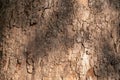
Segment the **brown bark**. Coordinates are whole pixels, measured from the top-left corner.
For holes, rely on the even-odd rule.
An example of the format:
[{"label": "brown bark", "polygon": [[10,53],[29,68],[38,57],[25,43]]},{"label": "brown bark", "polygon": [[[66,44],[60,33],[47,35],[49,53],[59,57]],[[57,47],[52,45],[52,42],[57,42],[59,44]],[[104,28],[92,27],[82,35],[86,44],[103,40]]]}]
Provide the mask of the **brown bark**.
[{"label": "brown bark", "polygon": [[1,0],[0,3],[0,80],[119,80],[120,78],[120,0]]}]

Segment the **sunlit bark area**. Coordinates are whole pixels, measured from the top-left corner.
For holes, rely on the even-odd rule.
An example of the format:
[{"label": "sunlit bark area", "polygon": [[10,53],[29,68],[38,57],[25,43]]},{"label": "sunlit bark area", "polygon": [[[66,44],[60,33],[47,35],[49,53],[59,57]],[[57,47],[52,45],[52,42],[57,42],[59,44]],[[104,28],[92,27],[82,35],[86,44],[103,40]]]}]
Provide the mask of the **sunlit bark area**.
[{"label": "sunlit bark area", "polygon": [[0,80],[120,80],[120,0],[0,0]]}]

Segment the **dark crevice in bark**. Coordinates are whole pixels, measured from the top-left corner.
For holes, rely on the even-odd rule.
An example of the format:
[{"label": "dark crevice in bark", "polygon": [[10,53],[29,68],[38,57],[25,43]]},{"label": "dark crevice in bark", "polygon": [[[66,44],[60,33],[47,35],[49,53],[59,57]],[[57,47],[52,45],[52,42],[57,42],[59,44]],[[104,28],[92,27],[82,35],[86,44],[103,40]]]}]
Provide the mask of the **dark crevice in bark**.
[{"label": "dark crevice in bark", "polygon": [[[52,14],[47,22],[46,22],[43,14],[41,19],[40,17],[41,22],[37,20],[36,21],[38,22],[34,22],[29,25],[34,26],[35,26],[39,28],[37,25],[41,24],[39,25],[42,26],[40,25],[45,23],[43,22],[47,23],[44,25],[48,27],[47,28],[42,34],[42,30],[37,30],[36,28],[36,32],[35,39],[32,40],[34,41],[29,42],[26,48],[27,48],[27,50],[24,55],[25,55],[26,60],[28,60],[28,57],[27,56],[32,55],[31,59],[32,59],[34,63],[38,63],[39,58],[42,58],[48,55],[48,52],[56,50],[59,50],[63,45],[64,50],[66,50],[68,48],[72,47],[74,42],[74,37],[70,38],[67,36],[71,35],[67,33],[67,29],[68,29],[70,28],[66,26],[72,24],[72,21],[74,17],[73,17],[75,12],[74,9],[75,11],[74,3],[75,5],[74,1],[70,0],[61,0],[61,1],[57,3],[61,4],[57,6],[59,6],[57,10],[52,12]],[[31,65],[33,66],[34,70],[35,69],[37,68],[34,68],[36,66]],[[30,52],[27,55],[26,54],[26,52]],[[45,10],[49,9],[47,8],[43,9]],[[33,12],[30,12],[30,16],[31,14]],[[57,35],[61,35],[60,37]],[[52,10],[51,7],[50,9]],[[36,18],[38,18],[37,16]],[[31,19],[33,19],[32,17]],[[33,10],[34,12],[34,9]]]},{"label": "dark crevice in bark", "polygon": [[[102,46],[100,46],[98,52],[99,50],[101,54],[98,55],[98,63],[101,67],[102,64],[102,67],[97,68],[97,70],[96,74],[102,74],[100,75],[96,75],[99,77],[97,78],[101,77],[105,78],[103,77],[110,77],[114,76],[114,75],[110,76],[110,75],[114,73],[116,76],[117,75],[119,75],[120,77],[120,71],[119,73],[120,69],[120,66],[119,68],[120,64],[120,55],[119,54],[120,52],[115,51],[117,50],[117,47],[115,46],[119,46],[119,42],[113,42],[115,43],[111,45],[111,41],[113,38],[114,37],[107,39],[104,37],[107,36],[111,35],[110,34],[106,34],[108,35],[104,35],[103,37],[101,37],[100,43],[97,43],[100,45]],[[119,35],[119,31],[120,27],[116,26],[114,27],[117,28],[118,32],[116,30],[117,40],[118,41],[120,39],[118,33]],[[113,69],[115,71],[115,73],[113,72],[112,69]],[[118,77],[114,78],[116,79],[120,78]],[[112,68],[111,70],[111,68],[109,67],[113,67]],[[101,41],[102,39],[103,41],[103,42]],[[106,73],[107,71],[107,75]],[[101,43],[102,42],[102,44]]]},{"label": "dark crevice in bark", "polygon": [[114,9],[112,10],[115,10],[120,11],[120,0],[108,0],[109,2],[110,7]]},{"label": "dark crevice in bark", "polygon": [[95,14],[102,12],[104,8],[104,5],[105,1],[103,0],[88,0],[88,5],[91,10],[92,13]]},{"label": "dark crevice in bark", "polygon": [[[59,49],[59,48],[61,45],[65,47],[64,48],[68,47],[68,48],[72,46],[74,42],[74,37],[70,38],[67,36],[71,35],[67,33],[67,29],[70,28],[65,25],[71,25],[72,23],[73,18],[75,10],[74,8],[74,4],[72,0],[64,0],[60,1],[62,3],[58,3],[61,5],[59,6],[57,11],[53,11],[52,16],[50,16],[50,19],[45,26],[47,26],[48,29],[44,31],[46,32],[42,33],[40,32],[42,31],[36,30],[36,35],[35,39],[31,42],[29,42],[28,47],[27,46],[28,50],[33,49],[32,47],[35,47],[31,54],[34,55],[34,58],[44,56],[42,55],[46,55],[45,53],[50,51],[54,49]],[[60,35],[63,37],[59,37],[57,36],[61,34],[62,34],[64,35]],[[58,43],[55,43],[54,40],[58,41]],[[38,52],[35,51],[40,51]],[[44,19],[43,20],[44,22]],[[33,45],[35,46],[32,46]]]}]

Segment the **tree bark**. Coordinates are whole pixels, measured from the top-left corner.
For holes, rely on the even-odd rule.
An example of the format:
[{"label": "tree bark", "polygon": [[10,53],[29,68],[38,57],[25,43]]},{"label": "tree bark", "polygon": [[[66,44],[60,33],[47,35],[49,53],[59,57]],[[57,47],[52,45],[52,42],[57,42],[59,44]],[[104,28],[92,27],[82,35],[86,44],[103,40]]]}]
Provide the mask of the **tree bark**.
[{"label": "tree bark", "polygon": [[120,0],[0,0],[0,80],[120,80]]}]

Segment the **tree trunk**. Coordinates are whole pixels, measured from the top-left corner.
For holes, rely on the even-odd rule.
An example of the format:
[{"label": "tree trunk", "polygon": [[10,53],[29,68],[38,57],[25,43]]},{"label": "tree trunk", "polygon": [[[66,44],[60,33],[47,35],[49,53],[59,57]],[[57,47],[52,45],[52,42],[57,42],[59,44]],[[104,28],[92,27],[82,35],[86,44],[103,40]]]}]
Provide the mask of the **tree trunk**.
[{"label": "tree trunk", "polygon": [[120,0],[0,0],[0,80],[120,80]]}]

